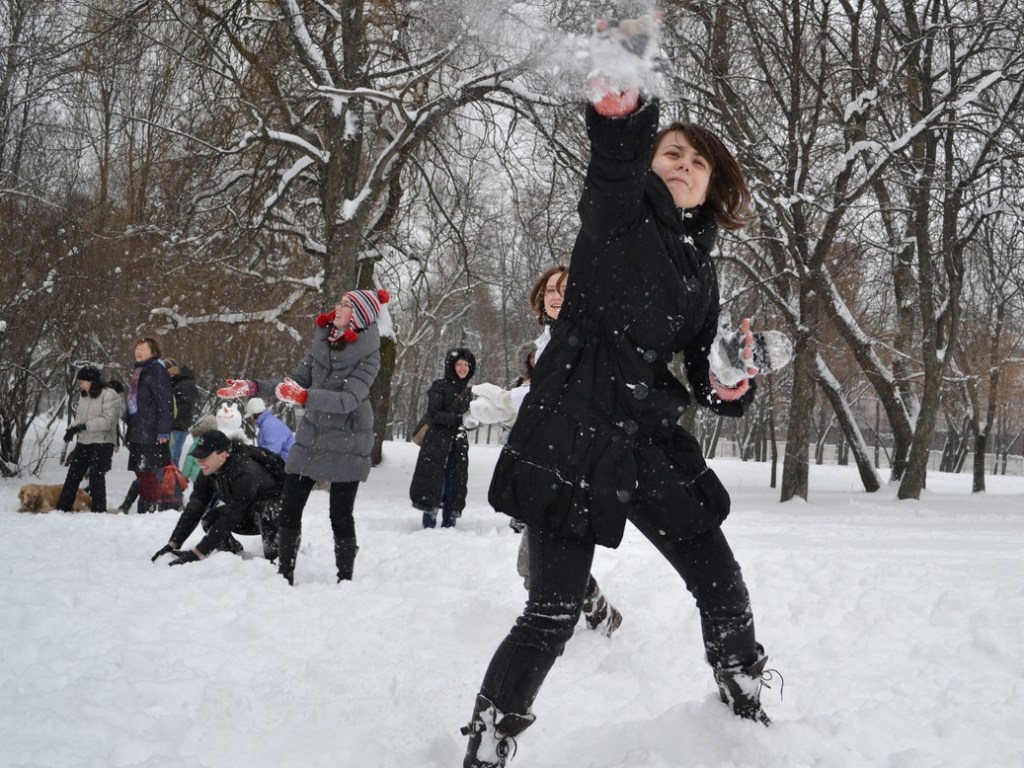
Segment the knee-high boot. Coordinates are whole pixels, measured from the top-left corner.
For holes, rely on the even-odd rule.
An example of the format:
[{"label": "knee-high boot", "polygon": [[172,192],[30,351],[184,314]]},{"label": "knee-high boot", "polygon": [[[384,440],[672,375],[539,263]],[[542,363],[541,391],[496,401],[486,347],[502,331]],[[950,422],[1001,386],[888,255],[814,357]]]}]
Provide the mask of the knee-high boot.
[{"label": "knee-high boot", "polygon": [[354,561],[359,548],[356,544],[356,538],[335,538],[334,543],[334,548],[337,570],[338,583],[345,580],[352,580],[353,575]]},{"label": "knee-high boot", "polygon": [[470,723],[461,729],[462,734],[470,737],[462,768],[504,768],[509,760],[515,755],[517,745],[516,738],[535,721],[534,714],[507,714],[500,711],[482,694],[478,694]]},{"label": "knee-high boot", "polygon": [[299,529],[281,528],[278,531],[279,544],[278,559],[278,573],[284,577],[290,585],[293,585],[293,579],[297,553],[301,538]]}]

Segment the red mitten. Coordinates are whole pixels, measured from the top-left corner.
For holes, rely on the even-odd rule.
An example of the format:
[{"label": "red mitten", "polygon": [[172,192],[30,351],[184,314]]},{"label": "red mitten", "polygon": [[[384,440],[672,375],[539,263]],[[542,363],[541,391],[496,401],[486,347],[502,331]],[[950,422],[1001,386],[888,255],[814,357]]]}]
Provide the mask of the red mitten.
[{"label": "red mitten", "polygon": [[331,310],[330,312],[320,313],[316,319],[316,326],[323,328],[332,324],[336,316],[336,310]]},{"label": "red mitten", "polygon": [[605,78],[598,76],[590,79],[591,93],[591,99],[595,109],[600,115],[607,117],[626,117],[636,111],[639,105],[639,91],[632,89],[622,92],[609,88],[608,82]]},{"label": "red mitten", "polygon": [[302,405],[306,403],[308,396],[308,391],[289,378],[285,378],[283,382],[277,385],[275,389],[275,396],[282,401],[294,405]]},{"label": "red mitten", "polygon": [[733,386],[729,386],[723,385],[713,373],[709,371],[709,380],[713,390],[719,399],[723,401],[732,401],[737,400],[744,396],[750,389],[750,379],[746,377]]},{"label": "red mitten", "polygon": [[219,398],[224,399],[231,399],[243,397],[251,397],[257,394],[258,388],[255,382],[243,379],[239,380],[231,379],[226,379],[228,386],[218,389],[216,393]]}]

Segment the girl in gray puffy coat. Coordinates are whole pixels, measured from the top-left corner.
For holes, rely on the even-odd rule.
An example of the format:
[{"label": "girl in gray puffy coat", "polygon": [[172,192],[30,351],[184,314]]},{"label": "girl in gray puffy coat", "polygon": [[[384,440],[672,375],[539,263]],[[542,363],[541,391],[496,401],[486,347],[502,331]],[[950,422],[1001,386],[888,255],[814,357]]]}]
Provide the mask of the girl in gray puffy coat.
[{"label": "girl in gray puffy coat", "polygon": [[369,401],[369,390],[380,368],[380,335],[376,324],[382,305],[389,301],[389,294],[382,290],[357,290],[344,293],[332,311],[318,315],[309,352],[285,380],[228,380],[228,386],[217,391],[219,398],[265,396],[272,391],[279,400],[305,408],[286,466],[279,531],[279,573],[292,585],[300,536],[302,511],[316,482],[330,482],[330,518],[333,532],[338,581],[351,580],[357,548],[353,512],[358,483],[367,479],[374,440],[372,407]]}]

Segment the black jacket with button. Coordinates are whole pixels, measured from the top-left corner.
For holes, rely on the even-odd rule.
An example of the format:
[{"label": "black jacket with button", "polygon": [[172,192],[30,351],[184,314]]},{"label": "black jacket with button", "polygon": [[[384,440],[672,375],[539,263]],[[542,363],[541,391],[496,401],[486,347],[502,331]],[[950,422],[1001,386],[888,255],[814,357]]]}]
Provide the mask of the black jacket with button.
[{"label": "black jacket with button", "polygon": [[579,209],[582,226],[572,253],[565,299],[550,342],[534,372],[530,390],[492,476],[489,499],[494,509],[566,538],[618,546],[627,516],[636,507],[654,504],[670,505],[691,516],[694,536],[722,522],[729,510],[728,494],[706,464],[696,440],[677,423],[691,397],[667,367],[675,353],[683,352],[687,379],[698,403],[722,415],[740,416],[753,397],[753,390],[738,401],[721,401],[710,386],[707,353],[716,334],[720,308],[718,282],[710,256],[718,226],[703,209],[677,210],[667,185],[649,168],[658,121],[658,103],[652,100],[626,119],[604,118],[588,107],[587,122],[592,152]]},{"label": "black jacket with button", "polygon": [[225,505],[223,512],[196,547],[206,556],[219,547],[232,530],[241,530],[246,517],[255,513],[253,507],[257,502],[279,498],[281,487],[260,464],[237,447],[230,452],[226,461],[217,472],[211,475],[199,474],[190,497],[169,540],[181,547],[199,524],[211,500],[215,497]]},{"label": "black jacket with button", "polygon": [[[420,450],[410,486],[410,498],[414,508],[430,512],[440,508],[445,466],[450,457],[454,462],[454,485],[451,511],[460,512],[465,508],[468,479],[468,440],[462,422],[463,415],[468,411],[472,395],[469,386],[476,369],[475,356],[466,348],[453,348],[447,353],[444,365],[444,377],[433,382],[428,391],[426,418],[430,425]],[[455,364],[461,358],[469,363],[469,372],[465,379],[459,379],[455,371]]]}]

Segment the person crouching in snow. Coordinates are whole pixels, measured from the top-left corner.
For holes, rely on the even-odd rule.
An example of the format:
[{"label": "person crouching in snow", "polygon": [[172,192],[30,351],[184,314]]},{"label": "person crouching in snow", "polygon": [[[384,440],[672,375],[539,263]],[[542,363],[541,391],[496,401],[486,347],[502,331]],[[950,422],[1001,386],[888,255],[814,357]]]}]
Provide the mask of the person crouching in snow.
[{"label": "person crouching in snow", "polygon": [[[196,459],[201,471],[188,503],[180,516],[167,544],[152,556],[153,562],[166,553],[175,557],[169,564],[176,565],[199,561],[218,549],[239,555],[243,547],[233,534],[261,536],[265,558],[271,562],[278,556],[277,523],[280,510],[281,485],[266,468],[246,452],[247,446],[240,442],[234,442],[219,430],[210,430],[196,440],[189,454]],[[200,523],[205,531],[205,537],[191,550],[179,549]],[[222,503],[215,507],[210,506],[214,496]]]},{"label": "person crouching in snow", "polygon": [[352,580],[354,561],[358,551],[353,512],[358,485],[369,477],[371,452],[374,442],[373,413],[369,398],[370,388],[380,368],[380,334],[376,323],[390,297],[385,290],[356,290],[343,293],[334,309],[317,316],[309,352],[284,381],[231,379],[216,394],[223,399],[260,396],[271,393],[284,402],[305,408],[287,461],[280,522],[279,573],[293,585],[303,509],[316,482],[330,482],[330,513],[338,581]]},{"label": "person crouching in snow", "polygon": [[454,527],[465,506],[468,480],[468,440],[462,417],[468,410],[472,393],[468,385],[476,370],[476,361],[472,352],[462,347],[449,350],[445,357],[443,378],[433,381],[427,393],[426,420],[430,425],[419,452],[410,488],[410,496],[414,508],[422,512],[422,524],[424,528],[435,528],[437,508],[442,509],[442,527]]}]

